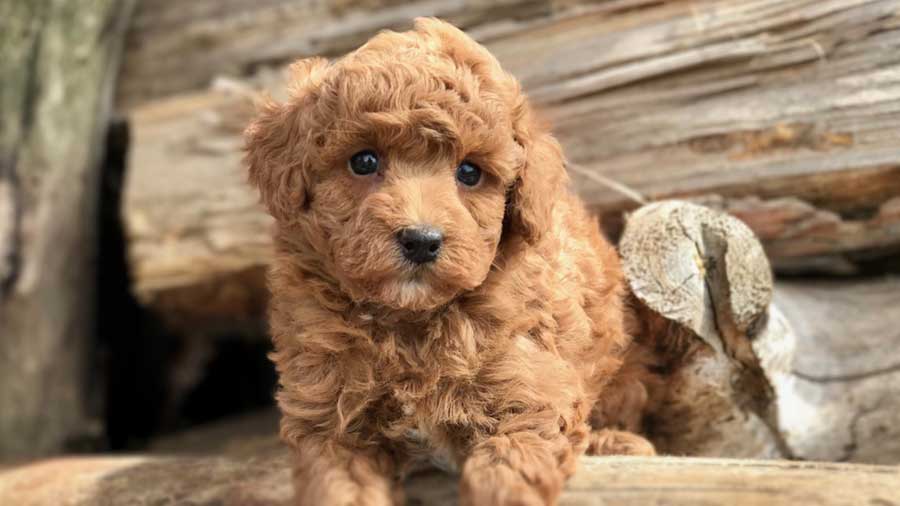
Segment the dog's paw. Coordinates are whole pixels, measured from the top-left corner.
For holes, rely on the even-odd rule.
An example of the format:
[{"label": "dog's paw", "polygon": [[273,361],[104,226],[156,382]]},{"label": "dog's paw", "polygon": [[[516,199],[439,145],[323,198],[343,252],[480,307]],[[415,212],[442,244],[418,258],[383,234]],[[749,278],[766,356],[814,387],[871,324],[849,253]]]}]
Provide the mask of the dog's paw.
[{"label": "dog's paw", "polygon": [[540,494],[538,489],[514,473],[508,468],[502,466],[492,469],[486,469],[481,473],[467,477],[463,477],[460,490],[460,506],[546,506],[553,504]]},{"label": "dog's paw", "polygon": [[404,504],[402,494],[390,494],[379,488],[356,488],[349,486],[342,488],[336,487],[329,489],[327,493],[321,495],[305,496],[297,496],[295,506],[329,505],[338,506],[398,506]]},{"label": "dog's paw", "polygon": [[535,467],[518,469],[484,455],[469,459],[464,467],[460,484],[460,505],[465,506],[547,506],[556,504],[556,499],[562,487],[562,477],[556,468],[539,469]]},{"label": "dog's paw", "polygon": [[652,444],[646,439],[636,434],[629,432],[605,429],[591,432],[586,454],[594,456],[622,455],[633,456],[656,456],[656,451]]}]

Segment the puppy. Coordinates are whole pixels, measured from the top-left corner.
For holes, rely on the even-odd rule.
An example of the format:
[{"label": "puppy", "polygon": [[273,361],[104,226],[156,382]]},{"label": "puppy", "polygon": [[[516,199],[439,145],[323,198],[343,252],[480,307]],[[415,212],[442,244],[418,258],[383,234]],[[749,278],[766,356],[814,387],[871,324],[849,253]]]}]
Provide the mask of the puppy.
[{"label": "puppy", "polygon": [[652,445],[637,435],[611,429],[615,412],[636,397],[618,387],[617,377],[630,344],[619,259],[577,197],[569,191],[560,145],[534,115],[516,80],[483,48],[458,29],[435,19],[418,19],[412,32],[382,32],[356,51],[332,63],[315,57],[293,64],[291,97],[284,103],[267,102],[245,132],[248,176],[275,220],[275,258],[268,277],[271,291],[270,322],[275,348],[272,357],[280,376],[281,435],[294,452],[296,500],[303,505],[385,505],[403,502],[398,480],[416,462],[428,459],[461,472],[461,501],[473,505],[554,504],[583,452],[653,454]]}]

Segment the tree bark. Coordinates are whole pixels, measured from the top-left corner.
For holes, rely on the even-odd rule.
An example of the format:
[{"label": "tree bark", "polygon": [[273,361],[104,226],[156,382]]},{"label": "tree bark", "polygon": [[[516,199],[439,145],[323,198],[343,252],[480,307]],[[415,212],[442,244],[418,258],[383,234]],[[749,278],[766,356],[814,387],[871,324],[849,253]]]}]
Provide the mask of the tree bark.
[{"label": "tree bark", "polygon": [[94,265],[98,163],[109,112],[120,47],[132,1],[90,0],[75,2],[2,0],[0,6],[3,28],[0,32],[0,74],[3,78],[0,127],[0,456],[21,456],[57,452],[74,439],[92,430],[85,404],[88,350],[92,342]]}]

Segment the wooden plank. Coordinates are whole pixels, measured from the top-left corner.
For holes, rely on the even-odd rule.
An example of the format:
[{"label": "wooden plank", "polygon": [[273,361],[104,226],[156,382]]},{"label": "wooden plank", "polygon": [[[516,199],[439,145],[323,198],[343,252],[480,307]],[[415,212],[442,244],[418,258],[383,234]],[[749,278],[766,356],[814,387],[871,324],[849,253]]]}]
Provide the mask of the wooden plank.
[{"label": "wooden plank", "polygon": [[[750,505],[793,506],[800,503],[830,506],[861,504],[883,505],[896,504],[900,487],[900,467],[797,462],[675,458],[584,457],[578,472],[570,481],[559,502],[560,506],[589,505],[645,506]],[[102,504],[140,506],[170,503],[174,497],[181,503],[233,505],[282,506],[292,504],[290,472],[285,453],[269,450],[240,456],[200,457],[84,457],[50,460],[0,472],[0,502],[25,506],[90,506]],[[455,478],[435,471],[412,476],[406,487],[407,503],[449,506],[457,503]]]}]

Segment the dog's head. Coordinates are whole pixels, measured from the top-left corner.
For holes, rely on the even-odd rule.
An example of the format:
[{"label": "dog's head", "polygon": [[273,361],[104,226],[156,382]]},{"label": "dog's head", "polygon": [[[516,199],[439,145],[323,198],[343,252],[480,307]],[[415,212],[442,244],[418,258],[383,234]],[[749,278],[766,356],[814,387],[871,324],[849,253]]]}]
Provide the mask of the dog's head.
[{"label": "dog's head", "polygon": [[315,253],[319,268],[338,281],[342,291],[358,302],[369,302],[399,309],[430,310],[483,283],[504,243],[535,244],[550,225],[553,203],[566,180],[558,143],[536,123],[516,80],[502,70],[494,57],[457,28],[435,19],[418,19],[413,31],[402,33],[384,32],[351,54],[333,63],[315,57],[294,64],[291,97],[284,103],[267,102],[245,133],[250,180],[260,191],[263,203],[280,224],[281,235]]}]

